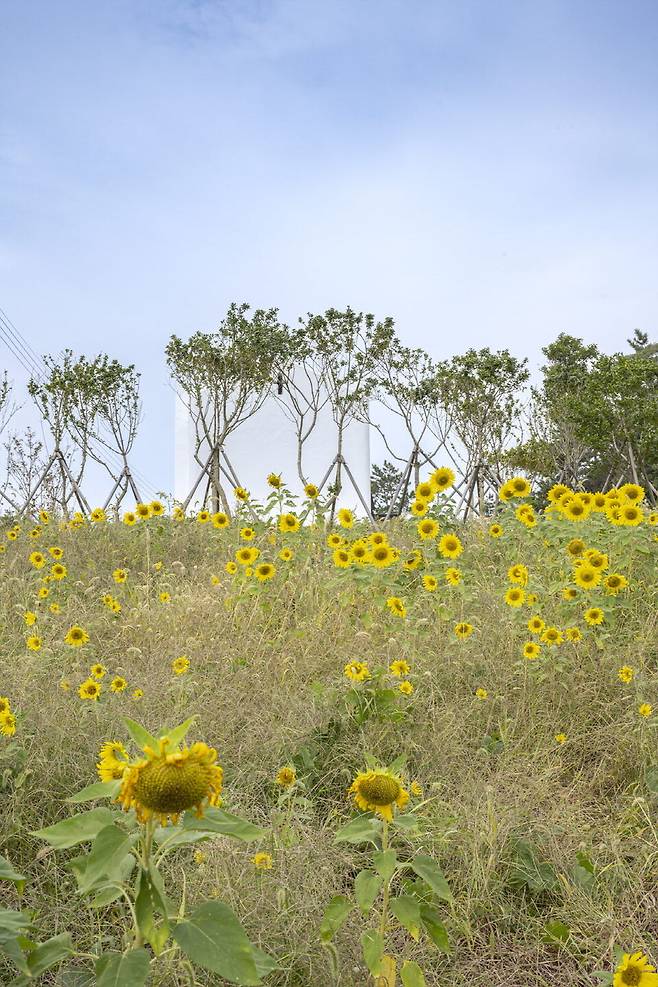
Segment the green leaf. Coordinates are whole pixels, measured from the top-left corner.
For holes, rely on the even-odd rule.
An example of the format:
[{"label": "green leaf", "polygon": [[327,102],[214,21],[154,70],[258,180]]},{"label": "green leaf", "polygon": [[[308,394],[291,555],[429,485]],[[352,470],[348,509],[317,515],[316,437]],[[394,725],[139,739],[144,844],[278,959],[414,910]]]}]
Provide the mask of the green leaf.
[{"label": "green leaf", "polygon": [[177,727],[170,731],[165,730],[162,735],[168,736],[170,740],[170,744],[167,750],[170,752],[182,742],[191,727],[198,717],[197,715],[193,715]]},{"label": "green leaf", "polygon": [[373,853],[373,865],[378,873],[386,884],[389,881],[395,872],[397,864],[397,858],[394,850],[388,850],[386,851],[381,851]]},{"label": "green leaf", "polygon": [[204,816],[200,819],[192,812],[186,812],[183,818],[183,830],[200,831],[214,834],[218,833],[248,842],[260,839],[267,835],[267,831],[237,816],[218,808],[211,807],[204,810]]},{"label": "green leaf", "polygon": [[426,987],[426,981],[423,973],[418,964],[412,961],[406,960],[403,965],[400,972],[403,987]]},{"label": "green leaf", "polygon": [[149,956],[145,949],[139,948],[124,954],[110,952],[102,954],[95,964],[96,982],[96,987],[144,987],[149,974]]},{"label": "green leaf", "polygon": [[113,822],[115,815],[109,808],[99,807],[71,817],[52,826],[32,832],[31,834],[47,842],[56,849],[66,849],[84,842],[89,842],[95,839],[100,831]]},{"label": "green leaf", "polygon": [[364,961],[369,971],[373,977],[378,977],[381,969],[381,962],[385,947],[384,938],[380,932],[373,930],[367,930],[362,934],[361,939]]},{"label": "green leaf", "polygon": [[394,819],[392,825],[395,828],[405,832],[411,833],[415,832],[419,829],[420,821],[415,815],[411,814],[405,815],[397,815]]},{"label": "green leaf", "polygon": [[447,882],[441,870],[436,863],[430,856],[419,854],[411,860],[411,866],[415,873],[425,881],[436,895],[442,900],[448,902],[452,902],[453,898]]},{"label": "green leaf", "polygon": [[559,882],[555,870],[549,862],[541,862],[538,858],[536,850],[523,840],[519,840],[515,848],[515,857],[510,874],[510,884],[514,887],[526,888],[533,893],[539,893],[555,888]]},{"label": "green leaf", "polygon": [[27,879],[25,876],[17,872],[6,858],[0,856],[0,880],[6,880],[15,884],[19,891],[22,891]]},{"label": "green leaf", "polygon": [[[150,871],[140,870],[137,881],[137,892],[135,900],[135,912],[138,926],[143,937],[152,947],[155,954],[159,955],[168,939],[170,930],[168,918],[168,909],[161,877],[154,867]],[[157,916],[161,916],[161,922],[157,923]]]},{"label": "green leaf", "polygon": [[334,839],[335,843],[343,842],[354,843],[371,842],[375,844],[380,834],[381,825],[377,819],[371,815],[363,815],[355,818],[348,823],[338,831]]},{"label": "green leaf", "polygon": [[353,905],[347,897],[343,895],[337,895],[331,899],[326,908],[320,925],[319,932],[321,941],[326,942],[330,941],[353,909]]},{"label": "green leaf", "polygon": [[421,904],[420,911],[422,922],[426,932],[430,939],[437,947],[442,952],[448,955],[450,954],[450,946],[448,934],[441,920],[439,912],[434,908],[425,904]]},{"label": "green leaf", "polygon": [[141,750],[146,746],[153,748],[156,752],[159,748],[159,744],[158,739],[153,736],[143,727],[135,721],[127,717],[122,717],[123,722],[131,737]]},{"label": "green leaf", "polygon": [[76,875],[78,880],[79,889],[82,894],[89,892],[100,879],[113,880],[120,880],[125,859],[130,843],[130,837],[113,824],[102,829],[98,834],[91,850],[85,859],[84,869],[80,869]]},{"label": "green leaf", "polygon": [[382,886],[382,880],[380,876],[368,870],[361,870],[357,876],[354,883],[354,888],[356,901],[362,913],[366,914],[370,911],[379,892]]},{"label": "green leaf", "polygon": [[191,961],[233,983],[250,987],[256,987],[261,983],[259,967],[264,955],[253,947],[233,912],[226,904],[218,901],[209,901],[200,906],[187,921],[178,924],[172,934],[182,950]]},{"label": "green leaf", "polygon": [[66,932],[51,938],[37,946],[27,955],[27,965],[29,972],[29,978],[20,977],[13,982],[17,987],[40,975],[47,970],[63,961],[67,956],[71,955],[74,951],[70,933]]},{"label": "green leaf", "polygon": [[569,927],[565,924],[559,921],[549,921],[544,928],[544,933],[542,936],[542,942],[549,944],[563,944],[569,939],[570,933]]},{"label": "green leaf", "polygon": [[411,896],[405,895],[401,895],[390,902],[390,910],[400,923],[409,933],[415,941],[419,941],[421,920],[420,905],[417,899]]},{"label": "green leaf", "polygon": [[82,803],[98,799],[109,798],[114,798],[118,793],[122,783],[120,779],[106,782],[101,781],[87,786],[77,793],[67,799],[67,803]]}]

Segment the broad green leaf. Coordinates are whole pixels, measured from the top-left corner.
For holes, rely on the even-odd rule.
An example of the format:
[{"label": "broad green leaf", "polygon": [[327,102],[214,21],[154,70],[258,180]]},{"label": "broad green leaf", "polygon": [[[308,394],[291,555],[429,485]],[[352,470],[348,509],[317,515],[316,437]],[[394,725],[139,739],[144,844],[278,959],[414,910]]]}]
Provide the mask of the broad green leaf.
[{"label": "broad green leaf", "polygon": [[[135,912],[138,926],[143,937],[152,947],[156,955],[160,953],[168,939],[170,930],[167,912],[167,904],[160,876],[154,868],[150,871],[140,870],[138,877],[135,905]],[[156,921],[159,915],[160,921]]]},{"label": "broad green leaf", "polygon": [[11,909],[0,910],[0,932],[6,932],[12,935],[21,933],[30,928],[32,923],[29,914]]},{"label": "broad green leaf", "polygon": [[67,803],[82,803],[98,799],[109,798],[114,798],[118,793],[121,787],[122,781],[119,779],[105,782],[100,781],[87,786],[77,793],[67,799]]},{"label": "broad green leaf", "polygon": [[406,960],[401,969],[401,978],[403,987],[426,987],[426,981],[423,973],[418,964],[412,961]]},{"label": "broad green leaf", "polygon": [[409,933],[415,941],[419,941],[421,920],[420,905],[417,899],[411,896],[405,895],[401,895],[390,902],[390,910],[400,923]]},{"label": "broad green leaf", "polygon": [[141,750],[147,745],[155,750],[159,749],[159,743],[157,739],[138,723],[130,718],[126,717],[122,717],[123,722],[131,737]]},{"label": "broad green leaf", "polygon": [[339,830],[334,839],[335,843],[343,842],[356,843],[369,842],[376,843],[380,835],[381,825],[378,820],[371,816],[364,815],[356,817]]},{"label": "broad green leaf", "polygon": [[370,910],[382,886],[382,880],[380,876],[368,870],[361,870],[357,876],[354,883],[355,898],[360,909],[363,914],[367,914]]},{"label": "broad green leaf", "polygon": [[91,850],[86,859],[84,869],[78,876],[79,889],[82,894],[89,892],[96,883],[102,878],[119,880],[122,873],[122,868],[130,843],[128,835],[113,824],[102,829],[98,834]]},{"label": "broad green leaf", "polygon": [[263,955],[253,947],[233,912],[226,904],[218,901],[209,901],[200,906],[187,921],[178,924],[173,931],[173,936],[186,956],[193,962],[233,983],[249,987],[257,987],[261,982],[257,957]]},{"label": "broad green leaf", "polygon": [[415,873],[424,880],[439,898],[447,902],[452,902],[453,898],[447,882],[442,872],[434,860],[434,859],[426,855],[418,854],[411,860],[411,866]]},{"label": "broad green leaf", "polygon": [[197,715],[193,715],[177,727],[170,731],[164,730],[163,735],[169,736],[170,742],[169,751],[171,751],[180,744],[197,718]]},{"label": "broad green leaf", "polygon": [[96,978],[96,987],[144,987],[149,974],[149,956],[145,949],[137,948],[125,954],[115,953],[104,953],[97,961],[95,965]]},{"label": "broad green leaf", "polygon": [[380,972],[381,962],[385,946],[383,937],[381,933],[375,930],[367,930],[362,934],[361,939],[364,961],[368,969],[373,977],[378,977]]},{"label": "broad green leaf", "polygon": [[205,831],[185,830],[182,826],[170,827],[158,827],[154,833],[154,842],[160,847],[166,842],[165,852],[180,846],[188,845],[192,844],[215,837],[217,835],[209,831]]},{"label": "broad green leaf", "polygon": [[420,824],[420,820],[414,814],[400,815],[395,816],[393,823],[392,822],[393,827],[401,830],[405,832],[413,832],[418,830]]},{"label": "broad green leaf", "polygon": [[[129,851],[110,877],[103,878],[93,886],[94,896],[89,903],[91,908],[101,908],[119,899],[122,895],[121,887],[116,887],[117,884],[126,884],[132,873],[136,864],[135,856]],[[84,863],[79,871],[80,875],[84,870]],[[84,858],[76,858],[77,861],[84,860]],[[73,866],[73,860],[68,865]],[[76,879],[78,874],[76,871]]]},{"label": "broad green leaf", "polygon": [[569,927],[565,924],[555,920],[547,922],[544,928],[544,933],[542,937],[543,942],[549,944],[560,944],[564,943],[569,939],[570,933]]},{"label": "broad green leaf", "polygon": [[386,884],[389,881],[395,872],[397,864],[397,858],[394,850],[388,850],[386,851],[381,851],[373,853],[373,865],[378,873]]},{"label": "broad green leaf", "polygon": [[420,910],[422,923],[428,936],[441,952],[450,955],[450,944],[448,934],[441,920],[439,912],[434,908],[426,904],[422,904]]},{"label": "broad green leaf", "polygon": [[25,876],[17,872],[6,858],[0,856],[0,880],[6,880],[15,884],[20,892],[23,888],[27,879]]},{"label": "broad green leaf", "polygon": [[319,932],[321,941],[326,942],[330,941],[353,909],[353,904],[345,895],[337,895],[331,899],[326,908],[320,925]]},{"label": "broad green leaf", "polygon": [[249,842],[260,839],[267,835],[267,831],[237,816],[218,808],[211,807],[204,810],[203,818],[197,818],[193,812],[186,812],[183,818],[183,829],[188,830],[230,836],[245,842]]},{"label": "broad green leaf", "polygon": [[[74,951],[70,933],[66,932],[54,937],[40,944],[27,955],[27,964],[30,975],[30,979],[39,977],[42,973],[61,962]],[[14,982],[16,986],[29,982],[27,978],[20,977]]]},{"label": "broad green leaf", "polygon": [[109,808],[99,807],[71,817],[52,826],[30,833],[32,835],[44,840],[56,849],[65,849],[86,842],[94,840],[98,833],[113,822],[115,815]]}]

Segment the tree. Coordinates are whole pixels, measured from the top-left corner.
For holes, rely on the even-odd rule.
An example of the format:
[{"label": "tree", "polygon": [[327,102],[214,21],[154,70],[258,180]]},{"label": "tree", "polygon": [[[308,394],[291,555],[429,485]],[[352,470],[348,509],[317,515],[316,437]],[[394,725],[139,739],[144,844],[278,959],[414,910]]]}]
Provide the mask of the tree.
[{"label": "tree", "polygon": [[382,465],[373,465],[371,473],[371,510],[373,517],[381,519],[394,516],[399,516],[406,501],[408,493],[408,484],[400,493],[393,504],[396,492],[403,477],[403,471],[399,469],[392,463],[385,459]]},{"label": "tree", "polygon": [[229,436],[259,410],[270,391],[277,363],[285,363],[291,343],[288,327],[279,322],[277,309],[257,309],[249,316],[249,305],[232,303],[214,333],[195,332],[186,343],[172,334],[165,351],[170,372],[179,389],[179,395],[190,413],[195,429],[195,459],[201,467],[200,477],[186,501],[187,506],[203,477],[207,480],[203,503],[211,496],[213,510],[219,510],[220,502],[228,513],[229,503],[221,481],[224,446]]}]

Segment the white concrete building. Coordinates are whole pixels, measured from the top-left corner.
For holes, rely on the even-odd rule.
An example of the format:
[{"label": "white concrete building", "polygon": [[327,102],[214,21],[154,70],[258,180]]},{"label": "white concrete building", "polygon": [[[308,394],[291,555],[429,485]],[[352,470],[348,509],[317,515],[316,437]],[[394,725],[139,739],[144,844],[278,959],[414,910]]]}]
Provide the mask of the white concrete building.
[{"label": "white concrete building", "polygon": [[[281,474],[288,488],[296,494],[302,494],[302,485],[297,474],[297,447],[294,426],[274,396],[270,394],[258,412],[241,425],[228,439],[225,450],[241,483],[256,500],[263,501],[271,491],[266,482],[267,475],[272,472]],[[182,502],[186,499],[201,470],[194,458],[195,438],[194,425],[184,404],[176,394],[175,401],[175,499]],[[325,406],[319,413],[316,426],[304,445],[303,468],[308,481],[319,485],[337,453],[337,429],[329,407]],[[344,432],[343,455],[366,502],[370,505],[370,444],[369,425],[354,421]],[[344,469],[338,506],[350,507],[362,517],[364,511]],[[205,481],[197,489],[189,507],[198,506],[205,490]]]}]

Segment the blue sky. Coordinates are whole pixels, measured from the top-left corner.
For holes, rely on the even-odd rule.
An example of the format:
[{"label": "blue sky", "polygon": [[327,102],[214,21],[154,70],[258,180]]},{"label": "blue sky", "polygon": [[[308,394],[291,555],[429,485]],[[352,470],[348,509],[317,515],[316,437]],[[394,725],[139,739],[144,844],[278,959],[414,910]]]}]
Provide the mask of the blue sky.
[{"label": "blue sky", "polygon": [[[69,347],[89,355],[102,350],[137,365],[143,374],[144,416],[138,452],[140,469],[158,489],[171,489],[173,461],[173,403],[162,352],[169,334],[212,328],[232,299],[279,307],[284,318],[346,304],[396,318],[401,338],[442,358],[471,346],[507,347],[539,365],[542,346],[564,330],[617,350],[637,325],[655,335],[658,312],[655,279],[658,239],[657,4],[643,0],[544,2],[341,0],[337,2],[178,0],[5,0],[0,9],[0,305],[39,354]],[[0,342],[0,360],[21,389],[23,372]]]}]

